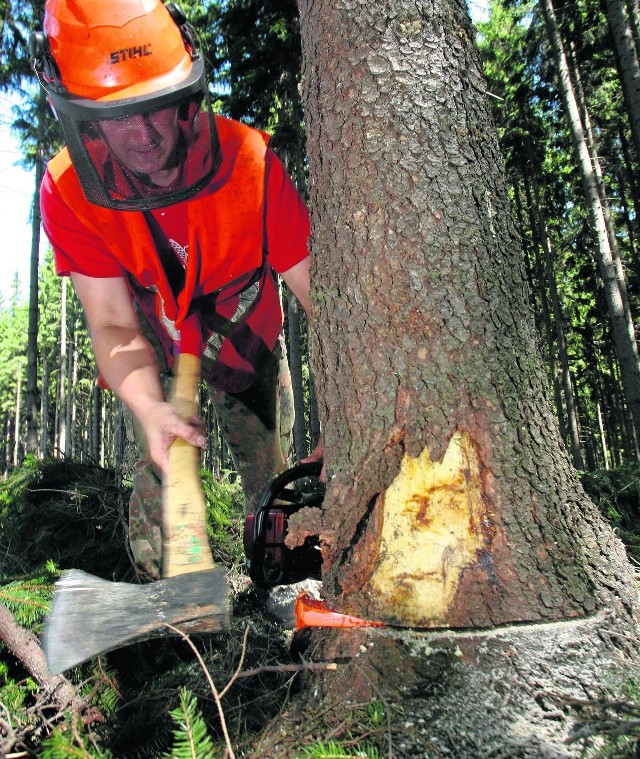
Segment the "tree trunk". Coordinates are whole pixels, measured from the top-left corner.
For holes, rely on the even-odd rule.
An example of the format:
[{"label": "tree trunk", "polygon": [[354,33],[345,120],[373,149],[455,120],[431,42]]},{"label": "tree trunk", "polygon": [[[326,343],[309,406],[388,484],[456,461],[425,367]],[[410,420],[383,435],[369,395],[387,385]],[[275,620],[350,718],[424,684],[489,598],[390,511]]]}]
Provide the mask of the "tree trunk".
[{"label": "tree trunk", "polygon": [[67,353],[68,349],[67,332],[67,278],[63,277],[61,283],[61,300],[60,333],[59,378],[59,396],[57,412],[58,426],[58,456],[62,457],[66,455],[68,443],[67,439],[69,432],[67,428],[67,407],[69,402],[68,395],[68,368]]},{"label": "tree trunk", "polygon": [[4,418],[4,426],[3,453],[3,477],[7,477],[10,467],[12,450],[10,449],[11,433],[11,416],[7,413]]},{"label": "tree trunk", "polygon": [[40,454],[41,458],[46,459],[49,454],[48,446],[49,434],[49,384],[50,378],[48,354],[44,351],[42,359],[42,391],[40,397]]},{"label": "tree trunk", "polygon": [[602,455],[604,464],[603,465],[606,470],[610,470],[610,461],[602,415],[601,406],[600,402],[596,402],[598,429]]},{"label": "tree trunk", "polygon": [[605,0],[604,4],[612,35],[620,75],[620,79],[629,117],[630,126],[637,157],[640,159],[640,66],[632,29],[623,0]]},{"label": "tree trunk", "polygon": [[22,419],[21,415],[22,395],[22,376],[23,366],[22,359],[19,359],[16,365],[16,385],[15,408],[14,435],[14,446],[12,462],[15,468],[21,463],[20,458],[21,425]]},{"label": "tree trunk", "polygon": [[563,661],[573,676],[562,693],[574,696],[615,668],[614,661],[636,630],[636,592],[622,546],[582,491],[561,441],[549,403],[533,322],[526,306],[523,264],[500,167],[501,160],[465,4],[455,0],[427,3],[300,0],[313,236],[313,367],[318,386],[329,484],[322,515],[300,512],[290,519],[294,541],[315,518],[323,552],[323,578],[329,602],[337,610],[386,623],[392,628],[320,634],[320,655],[350,661],[319,691],[326,699],[377,697],[424,711],[426,725],[405,730],[393,756],[431,756],[437,744],[453,757],[571,755],[562,744],[568,729],[566,715],[544,722],[545,698],[536,689],[537,666],[544,666],[543,691]]},{"label": "tree trunk", "polygon": [[26,416],[27,427],[26,448],[27,453],[36,454],[38,450],[38,402],[37,379],[39,307],[38,302],[38,277],[41,228],[40,199],[40,185],[42,180],[44,163],[43,148],[43,137],[44,123],[42,114],[47,105],[44,91],[40,90],[38,96],[38,131],[35,167],[35,186],[32,209],[32,231],[30,269],[29,310],[28,337],[27,342],[27,371]]},{"label": "tree trunk", "polygon": [[76,421],[76,397],[77,375],[77,352],[75,316],[72,313],[71,326],[71,330],[69,336],[69,346],[67,350],[67,367],[68,387],[66,411],[66,426],[67,432],[65,454],[65,458],[70,459],[74,457],[78,452],[78,442],[76,439],[77,432]]},{"label": "tree trunk", "polygon": [[615,256],[611,244],[597,179],[592,163],[593,158],[589,152],[577,102],[573,89],[568,66],[556,20],[555,13],[551,0],[541,0],[541,7],[543,11],[549,37],[558,69],[560,92],[566,111],[575,151],[582,179],[583,188],[597,242],[595,249],[608,307],[614,341],[621,369],[621,378],[629,411],[632,418],[636,440],[640,442],[640,364],[634,326],[630,311],[625,278],[620,261]]},{"label": "tree trunk", "polygon": [[102,428],[102,391],[96,379],[93,385],[92,390],[92,404],[93,412],[91,418],[91,441],[90,454],[92,461],[102,466],[101,448]]},{"label": "tree trunk", "polygon": [[557,289],[551,244],[544,221],[541,216],[538,187],[533,179],[535,206],[533,211],[538,239],[544,254],[546,279],[553,312],[558,355],[561,368],[562,383],[566,413],[566,422],[570,437],[572,459],[575,467],[580,470],[584,469],[584,463],[581,448],[575,400],[571,378],[562,310]]}]

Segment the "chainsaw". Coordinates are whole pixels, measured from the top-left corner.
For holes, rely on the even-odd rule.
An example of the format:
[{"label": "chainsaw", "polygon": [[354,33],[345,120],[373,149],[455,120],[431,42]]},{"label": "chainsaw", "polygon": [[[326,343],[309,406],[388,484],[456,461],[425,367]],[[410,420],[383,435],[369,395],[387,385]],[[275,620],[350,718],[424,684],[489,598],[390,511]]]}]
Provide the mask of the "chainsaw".
[{"label": "chainsaw", "polygon": [[299,582],[305,579],[320,579],[322,559],[317,536],[308,536],[302,545],[289,550],[285,544],[290,516],[305,507],[318,507],[323,503],[325,486],[319,480],[323,462],[313,462],[298,465],[285,471],[273,480],[260,497],[254,513],[246,517],[244,527],[244,547],[247,571],[255,585],[262,588]]}]

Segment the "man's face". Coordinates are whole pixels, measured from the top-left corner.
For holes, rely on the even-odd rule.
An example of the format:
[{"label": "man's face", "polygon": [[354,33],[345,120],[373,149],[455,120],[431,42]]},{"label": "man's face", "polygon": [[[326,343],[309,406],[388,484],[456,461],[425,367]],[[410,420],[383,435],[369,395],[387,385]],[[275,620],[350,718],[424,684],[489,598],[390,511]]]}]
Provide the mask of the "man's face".
[{"label": "man's face", "polygon": [[146,114],[141,114],[120,119],[100,121],[99,125],[103,135],[111,151],[124,166],[137,174],[146,174],[153,183],[159,186],[168,186],[175,178],[180,168],[171,162],[180,134],[178,123],[178,106],[171,106]]}]

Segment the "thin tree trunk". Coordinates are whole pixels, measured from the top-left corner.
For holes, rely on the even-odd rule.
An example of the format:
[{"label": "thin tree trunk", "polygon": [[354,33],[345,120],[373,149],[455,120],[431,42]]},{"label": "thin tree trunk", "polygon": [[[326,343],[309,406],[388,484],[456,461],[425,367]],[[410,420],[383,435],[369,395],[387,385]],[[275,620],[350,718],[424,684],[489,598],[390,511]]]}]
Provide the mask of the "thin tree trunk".
[{"label": "thin tree trunk", "polygon": [[571,59],[571,67],[570,71],[575,88],[575,94],[579,106],[581,121],[584,131],[587,146],[603,212],[616,272],[619,279],[626,290],[626,275],[624,271],[619,245],[609,203],[607,189],[601,164],[598,148],[582,83],[582,79],[578,65],[573,42],[571,42],[569,47]]},{"label": "thin tree trunk", "polygon": [[90,455],[92,460],[97,463],[101,463],[101,457],[100,453],[102,432],[102,391],[97,380],[93,383],[92,392],[92,404],[93,412],[91,418],[91,442]]},{"label": "thin tree trunk", "polygon": [[40,455],[43,459],[47,458],[49,452],[48,447],[49,421],[48,417],[49,413],[49,385],[50,377],[49,362],[47,352],[44,350],[42,360],[42,390],[40,398]]},{"label": "thin tree trunk", "polygon": [[47,107],[44,93],[41,88],[38,95],[38,121],[35,169],[35,187],[32,208],[32,229],[30,271],[29,310],[28,337],[27,342],[27,376],[26,409],[27,432],[26,441],[26,452],[36,454],[38,449],[38,409],[37,376],[39,307],[38,302],[38,277],[41,228],[40,199],[40,185],[42,180],[44,163],[43,148],[43,110]]},{"label": "thin tree trunk", "polygon": [[596,405],[598,429],[601,448],[604,464],[604,468],[609,471],[610,468],[610,461],[603,421],[601,407],[600,403],[598,401]]},{"label": "thin tree trunk", "polygon": [[75,439],[76,431],[75,427],[76,403],[76,369],[77,363],[76,359],[75,320],[72,313],[71,326],[71,330],[69,336],[69,344],[67,348],[67,376],[68,380],[66,397],[67,401],[65,412],[66,443],[65,448],[64,455],[66,459],[71,459],[77,446]]},{"label": "thin tree trunk", "polygon": [[[640,67],[634,34],[626,8],[624,0],[603,0],[612,35],[619,70],[620,78],[637,158],[640,160]],[[637,0],[630,0],[635,4],[637,13]]]},{"label": "thin tree trunk", "polygon": [[105,467],[107,458],[107,427],[106,420],[109,418],[108,413],[109,393],[101,392],[101,416],[100,439],[100,466]]},{"label": "thin tree trunk", "polygon": [[61,287],[60,343],[59,370],[59,399],[57,415],[58,419],[58,455],[62,457],[66,456],[68,445],[67,413],[68,399],[68,367],[67,352],[68,348],[67,329],[67,278],[62,276]]},{"label": "thin tree trunk", "polygon": [[20,451],[21,425],[22,383],[22,361],[20,358],[17,363],[16,376],[15,420],[14,425],[14,439],[13,462],[13,466],[16,467],[20,464]]},{"label": "thin tree trunk", "polygon": [[9,472],[12,452],[9,444],[12,438],[11,435],[11,417],[9,413],[4,418],[4,430],[5,428],[3,443],[3,475],[5,479]]}]

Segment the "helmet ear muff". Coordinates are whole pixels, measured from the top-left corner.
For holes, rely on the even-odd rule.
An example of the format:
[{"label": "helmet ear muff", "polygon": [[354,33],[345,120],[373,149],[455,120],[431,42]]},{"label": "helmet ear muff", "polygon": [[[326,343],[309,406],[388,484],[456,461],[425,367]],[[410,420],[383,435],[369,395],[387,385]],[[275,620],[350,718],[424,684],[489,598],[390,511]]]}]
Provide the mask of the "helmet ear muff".
[{"label": "helmet ear muff", "polygon": [[180,31],[185,47],[190,53],[193,59],[199,54],[199,43],[197,35],[193,26],[189,23],[185,14],[181,7],[176,2],[170,2],[165,4],[165,8]]},{"label": "helmet ear muff", "polygon": [[66,90],[62,84],[60,71],[51,53],[48,40],[43,31],[35,31],[31,33],[30,40],[31,66],[39,80],[41,76],[50,88],[62,92]]}]

